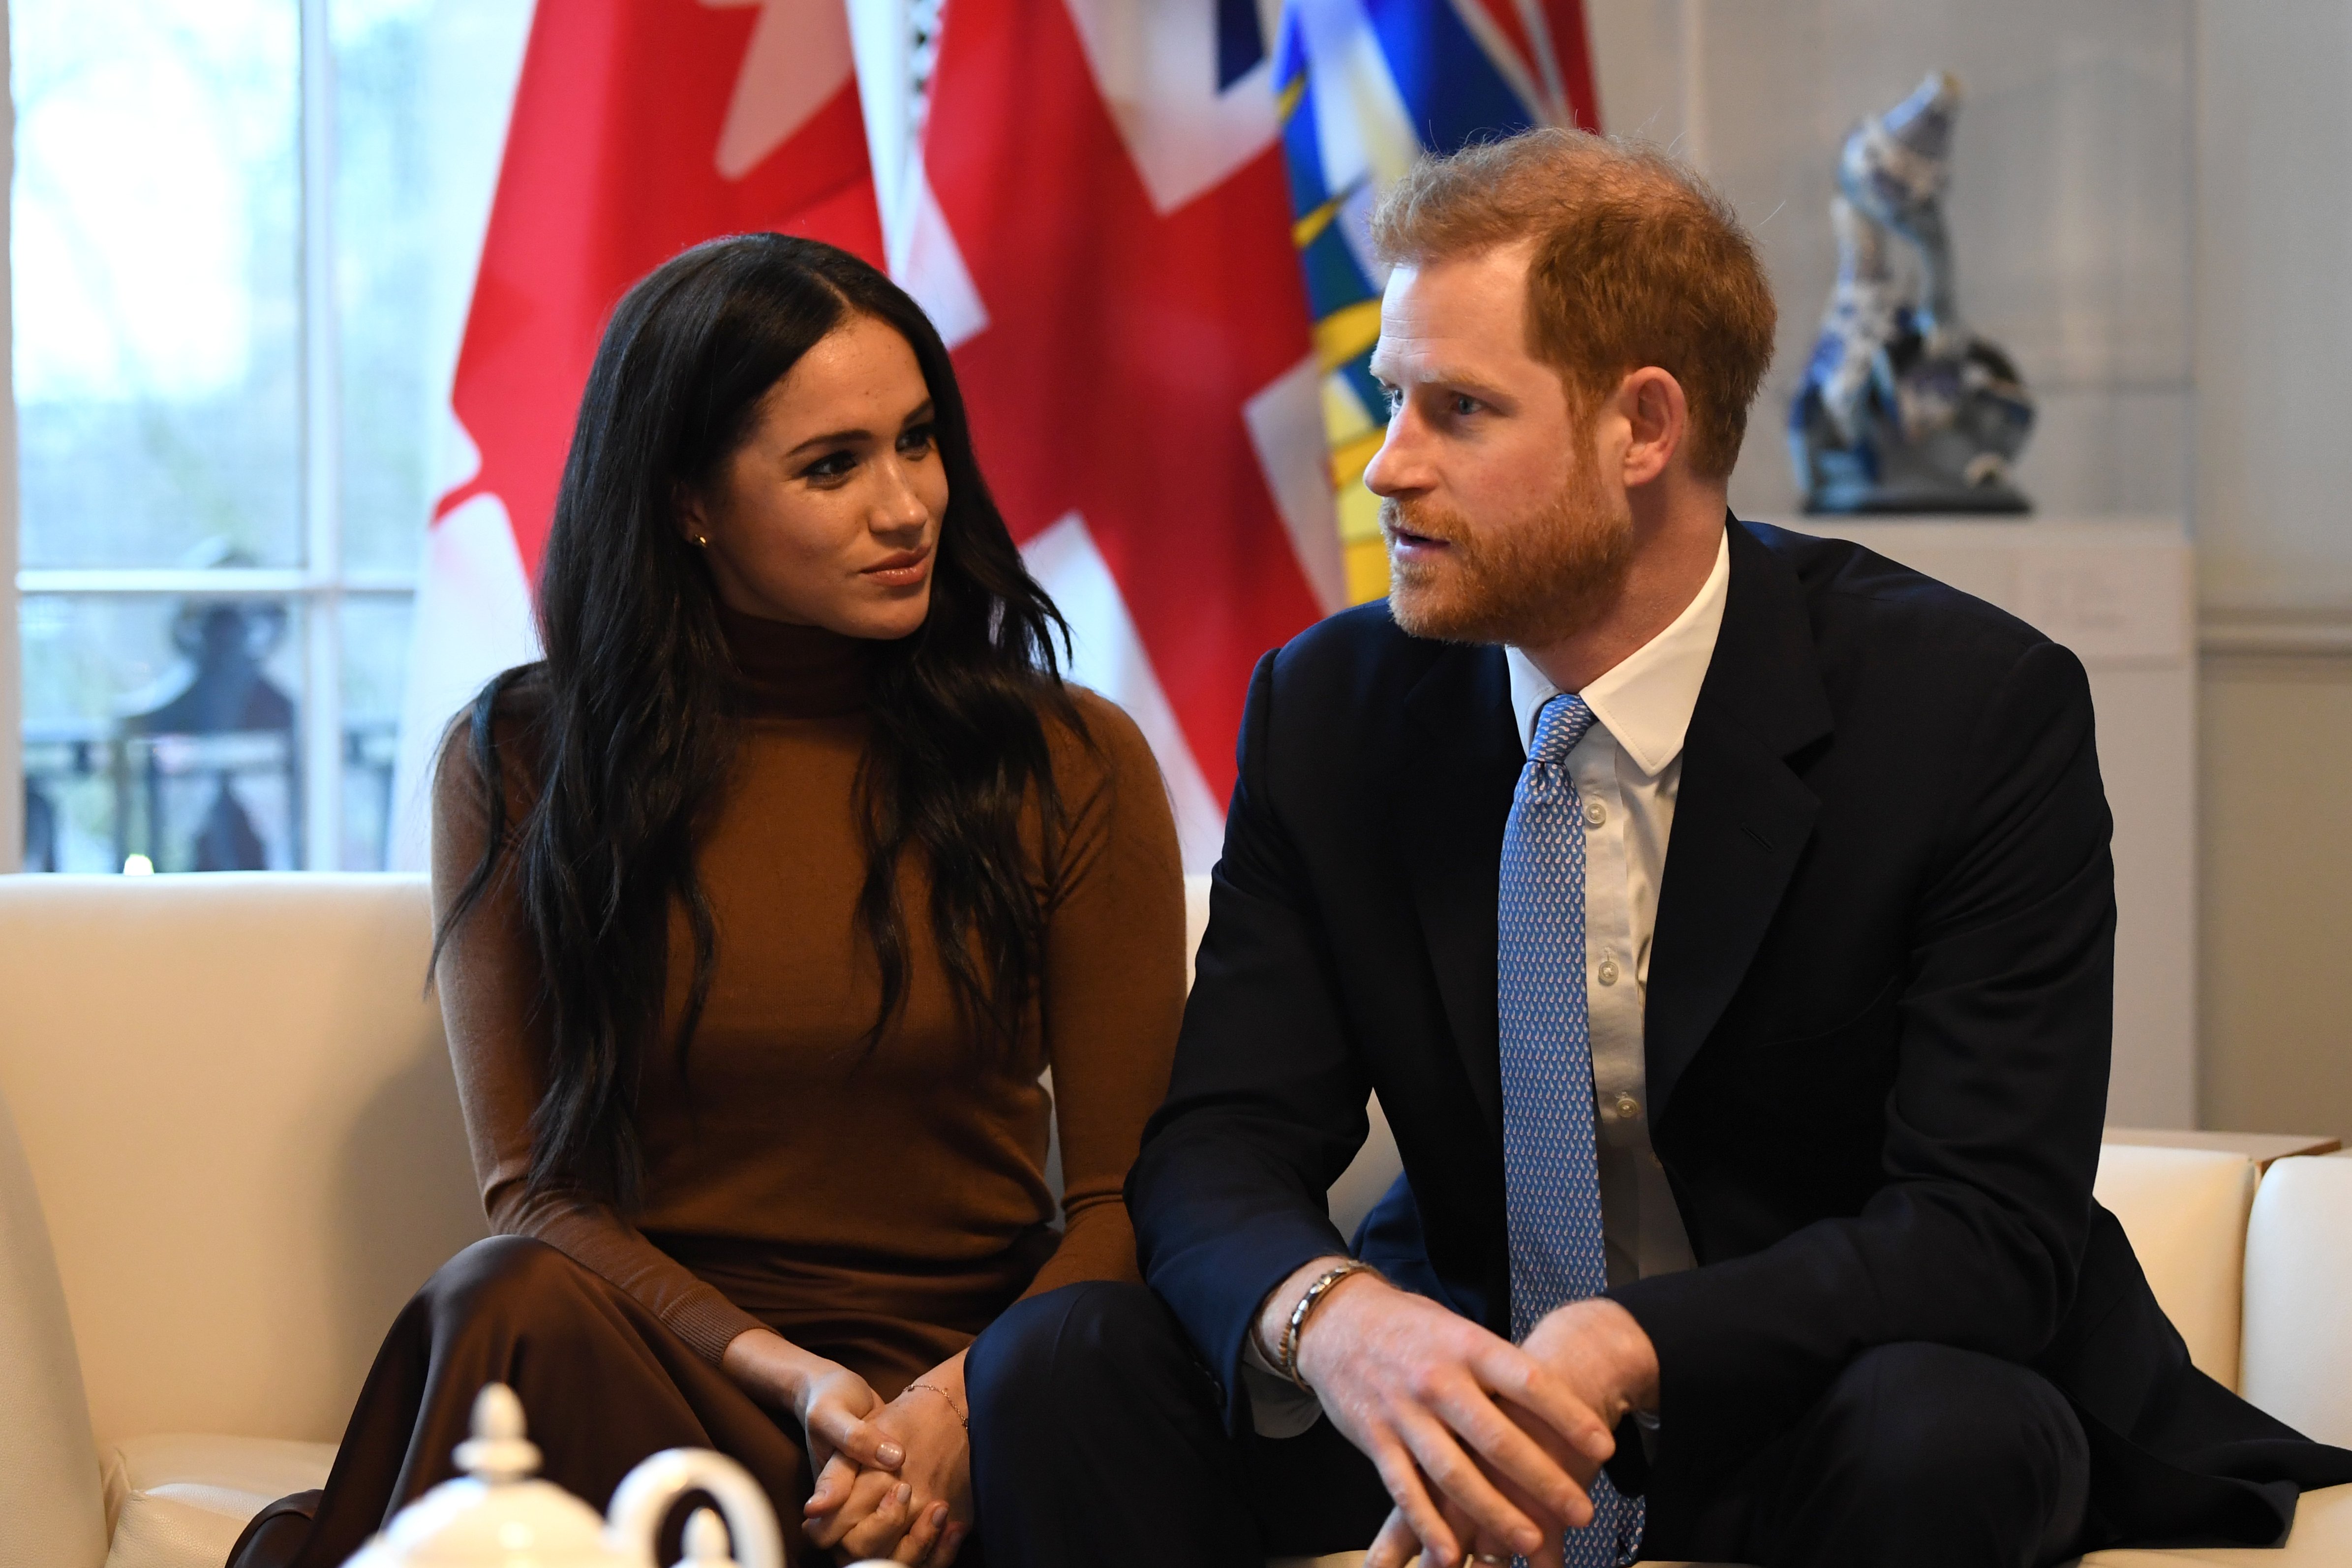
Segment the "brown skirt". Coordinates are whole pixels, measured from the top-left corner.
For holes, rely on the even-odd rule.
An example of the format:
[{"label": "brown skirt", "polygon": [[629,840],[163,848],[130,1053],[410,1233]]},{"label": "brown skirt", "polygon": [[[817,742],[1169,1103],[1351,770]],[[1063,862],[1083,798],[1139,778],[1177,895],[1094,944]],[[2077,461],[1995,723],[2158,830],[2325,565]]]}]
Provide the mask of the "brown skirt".
[{"label": "brown skirt", "polygon": [[[364,1384],[324,1489],[279,1500],[251,1521],[229,1557],[229,1568],[336,1568],[401,1508],[457,1472],[452,1451],[467,1436],[472,1402],[485,1383],[503,1381],[520,1395],[531,1440],[542,1450],[541,1475],[601,1509],[629,1469],[653,1451],[682,1446],[713,1448],[740,1462],[766,1490],[782,1527],[788,1563],[828,1563],[801,1532],[802,1508],[814,1483],[794,1422],[772,1415],[632,1298],[553,1248],[532,1239],[500,1236],[475,1244],[442,1268],[395,1320]],[[674,1540],[657,1561],[676,1560]],[[959,1568],[979,1557],[967,1546]]]}]

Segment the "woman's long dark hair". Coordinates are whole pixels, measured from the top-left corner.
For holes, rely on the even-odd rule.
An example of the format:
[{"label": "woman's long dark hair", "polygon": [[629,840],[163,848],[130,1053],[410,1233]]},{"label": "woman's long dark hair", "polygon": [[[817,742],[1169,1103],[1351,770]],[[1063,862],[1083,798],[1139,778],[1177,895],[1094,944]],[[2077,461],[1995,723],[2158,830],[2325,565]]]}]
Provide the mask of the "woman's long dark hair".
[{"label": "woman's long dark hair", "polygon": [[[907,1001],[909,935],[898,896],[900,858],[918,852],[930,879],[929,928],[961,1011],[986,1050],[1011,1048],[1039,976],[1043,915],[1063,822],[1043,721],[1050,713],[1086,734],[1059,679],[1053,637],[1067,626],[1024,565],[982,478],[948,352],[920,308],[880,272],[841,250],[807,239],[752,233],[688,249],[640,281],[619,304],[595,355],[562,477],[538,589],[544,659],[494,678],[464,719],[487,819],[486,847],[436,931],[436,957],[508,858],[537,961],[535,1017],[551,1047],[547,1088],[533,1115],[530,1185],[636,1206],[642,1181],[633,1104],[641,1069],[663,1026],[672,905],[683,907],[694,945],[691,989],[674,1043],[682,1061],[711,989],[717,931],[694,856],[734,753],[742,699],[706,565],[678,527],[682,498],[709,493],[753,425],[761,398],[819,341],[854,315],[887,322],[912,346],[936,410],[937,447],[950,486],[925,622],[908,638],[873,644],[868,684],[872,737],[857,778],[867,868],[856,914],[879,966],[882,1004],[865,1042],[869,1054]],[[501,726],[530,742],[529,807],[510,828],[501,769]],[[1040,854],[1024,848],[1022,818],[1031,802],[1038,811]]]}]

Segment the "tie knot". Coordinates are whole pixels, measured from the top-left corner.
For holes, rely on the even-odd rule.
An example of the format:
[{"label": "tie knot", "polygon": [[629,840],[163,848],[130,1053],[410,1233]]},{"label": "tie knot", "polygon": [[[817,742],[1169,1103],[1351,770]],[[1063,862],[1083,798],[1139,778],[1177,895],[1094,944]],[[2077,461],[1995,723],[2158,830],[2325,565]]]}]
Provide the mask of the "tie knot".
[{"label": "tie knot", "polygon": [[1596,722],[1595,714],[1580,697],[1570,693],[1559,693],[1547,700],[1537,717],[1528,759],[1532,763],[1549,765],[1559,763]]}]

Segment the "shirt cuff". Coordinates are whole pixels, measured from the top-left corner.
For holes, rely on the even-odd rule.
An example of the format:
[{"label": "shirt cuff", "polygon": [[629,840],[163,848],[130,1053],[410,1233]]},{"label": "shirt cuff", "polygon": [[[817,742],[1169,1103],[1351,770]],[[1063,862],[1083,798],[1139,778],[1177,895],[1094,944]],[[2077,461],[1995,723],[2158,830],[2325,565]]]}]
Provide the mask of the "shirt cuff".
[{"label": "shirt cuff", "polygon": [[1309,1430],[1324,1415],[1318,1398],[1311,1390],[1304,1389],[1276,1370],[1262,1352],[1256,1331],[1244,1332],[1241,1373],[1250,1398],[1253,1427],[1259,1436],[1275,1439],[1296,1437]]}]

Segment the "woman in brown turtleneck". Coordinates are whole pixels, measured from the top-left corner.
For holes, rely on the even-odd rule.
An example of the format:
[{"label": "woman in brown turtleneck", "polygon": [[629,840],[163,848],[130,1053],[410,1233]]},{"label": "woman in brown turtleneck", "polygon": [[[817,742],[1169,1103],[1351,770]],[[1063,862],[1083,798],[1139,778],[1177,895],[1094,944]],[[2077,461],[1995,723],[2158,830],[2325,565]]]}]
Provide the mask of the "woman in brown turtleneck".
[{"label": "woman in brown turtleneck", "polygon": [[[1137,1278],[1122,1181],[1164,1087],[1182,1001],[1181,868],[1164,786],[1135,725],[1115,707],[1054,677],[1055,610],[1027,575],[978,475],[945,350],[915,305],[871,268],[816,243],[751,235],[697,247],[652,274],[619,307],[591,372],[540,587],[546,659],[495,680],[446,744],[436,791],[436,977],[492,1237],[446,1265],[396,1321],[364,1388],[327,1487],[267,1509],[237,1544],[233,1568],[329,1568],[452,1467],[476,1392],[494,1379],[518,1390],[550,1478],[600,1504],[636,1459],[675,1444],[715,1446],[748,1466],[779,1507],[792,1557],[973,1563],[963,1352],[1013,1300],[1073,1281]],[[1056,1113],[1065,1181],[1060,1229],[1045,1167]]]}]

